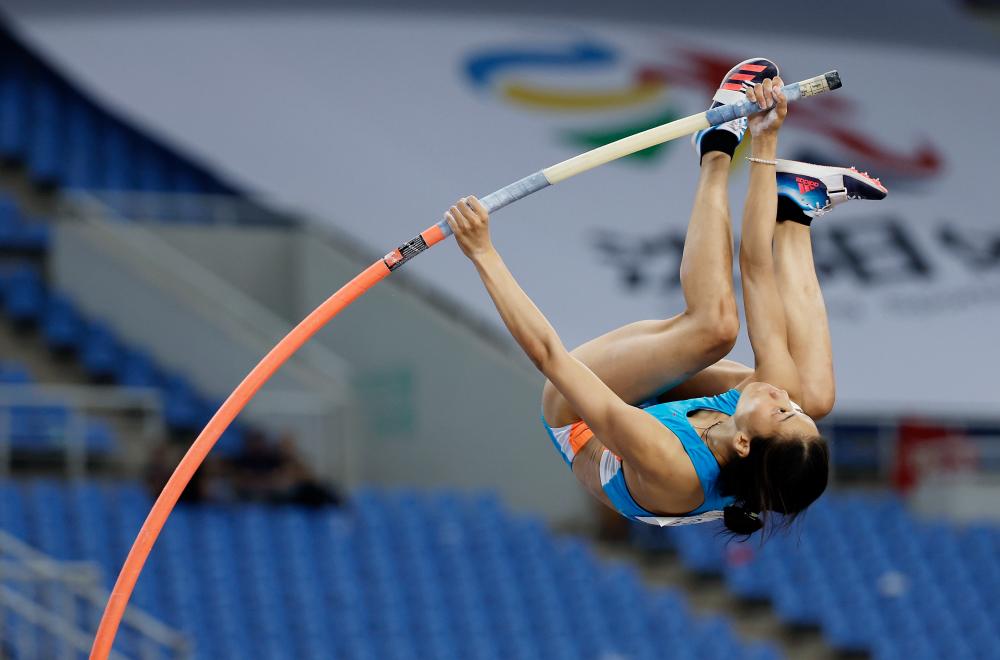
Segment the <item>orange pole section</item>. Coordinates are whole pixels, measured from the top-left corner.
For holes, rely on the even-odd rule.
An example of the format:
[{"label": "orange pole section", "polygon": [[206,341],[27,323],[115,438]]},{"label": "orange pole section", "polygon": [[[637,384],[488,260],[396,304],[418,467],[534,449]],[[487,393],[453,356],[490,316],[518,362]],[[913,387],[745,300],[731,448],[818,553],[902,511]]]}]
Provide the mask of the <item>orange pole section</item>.
[{"label": "orange pole section", "polygon": [[[366,269],[320,305],[283,338],[253,369],[226,400],[211,419],[180,462],[157,499],[142,526],[117,579],[99,625],[90,655],[91,660],[106,660],[111,650],[122,617],[139,576],[157,538],[181,494],[220,436],[258,391],[287,360],[318,331],[340,312],[392,272],[383,260],[379,260]],[[432,228],[425,231],[439,241],[444,237]]]},{"label": "orange pole section", "polygon": [[433,225],[419,235],[425,240],[428,247],[432,246],[446,238],[447,236],[442,229],[440,225]]}]

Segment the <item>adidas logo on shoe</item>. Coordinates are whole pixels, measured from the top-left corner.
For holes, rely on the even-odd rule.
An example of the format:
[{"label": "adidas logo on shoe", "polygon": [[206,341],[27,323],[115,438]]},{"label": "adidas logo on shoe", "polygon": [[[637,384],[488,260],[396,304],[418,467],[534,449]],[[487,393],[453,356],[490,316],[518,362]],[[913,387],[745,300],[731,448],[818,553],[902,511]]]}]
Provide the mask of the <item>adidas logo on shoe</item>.
[{"label": "adidas logo on shoe", "polygon": [[852,199],[879,200],[886,196],[887,190],[878,180],[853,168],[843,168],[777,159],[776,180],[778,196],[778,220],[790,220],[808,225],[811,219],[821,216],[836,206]]},{"label": "adidas logo on shoe", "polygon": [[803,194],[807,193],[815,189],[821,185],[819,181],[804,178],[796,176],[795,180],[798,186],[799,192]]}]

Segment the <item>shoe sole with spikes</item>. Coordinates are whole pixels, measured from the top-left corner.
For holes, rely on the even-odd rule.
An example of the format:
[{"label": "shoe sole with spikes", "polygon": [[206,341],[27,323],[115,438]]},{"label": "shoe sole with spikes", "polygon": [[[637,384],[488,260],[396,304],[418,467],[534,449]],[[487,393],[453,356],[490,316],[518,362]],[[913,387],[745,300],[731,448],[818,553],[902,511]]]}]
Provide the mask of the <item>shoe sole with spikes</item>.
[{"label": "shoe sole with spikes", "polygon": [[816,218],[830,211],[834,207],[852,199],[879,200],[887,197],[887,190],[878,179],[854,168],[826,166],[788,160],[778,159],[776,170],[780,219],[802,220]]}]

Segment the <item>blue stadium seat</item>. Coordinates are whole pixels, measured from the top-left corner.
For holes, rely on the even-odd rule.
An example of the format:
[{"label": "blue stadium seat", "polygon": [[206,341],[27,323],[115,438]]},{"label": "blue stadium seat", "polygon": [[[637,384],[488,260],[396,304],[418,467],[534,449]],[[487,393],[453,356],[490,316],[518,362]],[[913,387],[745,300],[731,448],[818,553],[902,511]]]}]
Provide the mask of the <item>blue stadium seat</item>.
[{"label": "blue stadium seat", "polygon": [[56,78],[38,71],[31,79],[30,104],[31,121],[27,144],[27,158],[28,170],[34,181],[55,186],[61,182],[62,174],[65,123],[63,119],[63,90]]},{"label": "blue stadium seat", "polygon": [[85,424],[85,442],[86,450],[91,454],[111,454],[115,452],[117,448],[117,443],[114,432],[108,423],[100,420],[88,420]]},{"label": "blue stadium seat", "polygon": [[23,158],[27,150],[27,143],[29,115],[28,86],[28,71],[29,65],[25,56],[6,49],[0,61],[0,155],[7,160],[18,160]]},{"label": "blue stadium seat", "polygon": [[15,203],[6,197],[0,197],[0,249],[7,248],[11,248],[16,239],[16,234],[21,223],[20,213]]},{"label": "blue stadium seat", "polygon": [[36,220],[23,222],[17,226],[10,243],[12,249],[22,253],[35,254],[41,254],[47,251],[51,240],[51,233],[49,225]]},{"label": "blue stadium seat", "polygon": [[78,557],[91,559],[97,562],[102,571],[105,586],[110,587],[114,576],[113,571],[117,569],[116,560],[111,551],[109,543],[109,514],[102,488],[98,483],[91,481],[82,481],[69,484],[69,503],[70,517],[69,534],[72,554]]},{"label": "blue stadium seat", "polygon": [[4,306],[6,314],[16,323],[32,323],[37,321],[41,315],[46,300],[46,296],[41,277],[37,269],[28,265],[22,265],[11,271],[7,276],[4,285]]},{"label": "blue stadium seat", "polygon": [[97,111],[87,100],[74,95],[67,103],[66,114],[66,140],[65,187],[73,189],[101,188],[103,180],[103,174],[101,153],[98,148],[100,124]]},{"label": "blue stadium seat", "polygon": [[[233,457],[239,454],[244,448],[246,428],[236,420],[222,433],[213,450],[221,457]],[[213,404],[209,408],[211,416],[218,409],[219,405]]]},{"label": "blue stadium seat", "polygon": [[68,298],[60,294],[52,294],[46,302],[41,324],[42,334],[49,348],[58,352],[68,352],[78,350],[84,341],[86,326],[84,321]]},{"label": "blue stadium seat", "polygon": [[89,377],[99,381],[112,381],[122,355],[122,350],[114,334],[110,328],[99,322],[92,322],[86,330],[83,339],[80,349],[80,358],[81,364]]},{"label": "blue stadium seat", "polygon": [[0,528],[23,541],[29,541],[30,537],[27,526],[26,509],[23,500],[22,491],[16,484],[9,480],[0,480]]},{"label": "blue stadium seat", "polygon": [[118,363],[115,378],[116,382],[120,385],[128,387],[137,387],[154,388],[160,384],[161,379],[152,357],[145,352],[137,349],[125,349]]},{"label": "blue stadium seat", "polygon": [[[149,192],[163,192],[169,189],[167,166],[168,157],[160,146],[145,140],[137,145],[136,155],[137,165],[137,188],[142,191]],[[160,215],[153,215],[155,219],[160,219]]]},{"label": "blue stadium seat", "polygon": [[46,224],[36,221],[28,221],[21,215],[13,201],[6,198],[0,198],[0,252],[31,254],[43,253],[47,249],[49,242],[49,228]]},{"label": "blue stadium seat", "polygon": [[27,483],[24,492],[29,514],[28,521],[34,543],[44,552],[58,559],[65,560],[79,559],[73,554],[68,538],[69,517],[67,503],[67,492],[65,486],[60,482],[48,479],[37,479]]},{"label": "blue stadium seat", "polygon": [[707,527],[700,525],[686,525],[673,528],[666,528],[673,537],[679,554],[687,566],[700,573],[708,575],[717,575],[721,573],[724,564],[723,555],[723,549],[726,539],[716,533],[710,534],[706,533]]},{"label": "blue stadium seat", "polygon": [[206,414],[206,405],[199,397],[188,381],[180,376],[169,375],[165,378],[164,397],[164,415],[166,423],[171,430],[182,432],[188,432],[200,430],[207,421]]},{"label": "blue stadium seat", "polygon": [[9,360],[0,360],[0,384],[13,385],[21,385],[30,384],[33,380],[27,366],[21,362]]},{"label": "blue stadium seat", "polygon": [[70,417],[70,411],[68,407],[56,405],[45,405],[43,406],[14,406],[10,408],[10,432],[12,447],[33,450],[48,450],[62,448]]},{"label": "blue stadium seat", "polygon": [[101,129],[99,135],[99,151],[104,157],[103,179],[100,184],[103,189],[113,191],[121,191],[134,190],[136,185],[135,172],[135,149],[136,137],[132,131],[120,122],[110,117],[102,117],[101,122]]}]

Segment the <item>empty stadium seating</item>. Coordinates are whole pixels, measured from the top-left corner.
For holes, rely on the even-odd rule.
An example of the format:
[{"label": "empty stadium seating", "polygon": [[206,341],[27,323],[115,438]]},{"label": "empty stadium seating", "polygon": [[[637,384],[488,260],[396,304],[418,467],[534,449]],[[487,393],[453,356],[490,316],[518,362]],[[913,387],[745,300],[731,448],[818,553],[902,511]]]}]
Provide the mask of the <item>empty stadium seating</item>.
[{"label": "empty stadium seating", "polygon": [[[65,189],[126,190],[212,194],[234,194],[236,190],[199,165],[131,125],[90,98],[33,52],[29,51],[0,21],[0,159],[21,164],[30,178],[39,184]],[[3,238],[3,218],[0,212],[0,245]]]},{"label": "empty stadium seating", "polygon": [[[218,407],[217,403],[200,394],[183,375],[171,373],[159,366],[148,354],[120,339],[111,328],[79,311],[68,298],[57,292],[49,292],[37,267],[28,262],[16,262],[12,265],[0,265],[0,309],[13,324],[24,327],[36,327],[54,355],[75,355],[84,371],[94,382],[161,389],[164,399],[164,418],[169,429],[179,433],[198,432]],[[64,429],[69,419],[67,408],[57,408],[43,415],[39,410],[25,417],[18,414],[12,431],[20,433],[13,438],[15,446],[24,447],[28,439],[59,437],[52,429]],[[92,422],[88,429],[88,445],[97,450],[110,449],[115,443],[107,427]],[[232,454],[242,447],[243,428],[235,423],[221,438],[217,446],[220,454]],[[40,446],[50,447],[51,442],[44,441]]]},{"label": "empty stadium seating", "polygon": [[0,198],[0,253],[38,254],[46,250],[49,243],[49,227],[45,223],[35,220],[30,220],[24,217],[10,200]]},{"label": "empty stadium seating", "polygon": [[842,495],[824,497],[807,512],[800,529],[773,537],[764,545],[731,543],[711,527],[697,526],[665,530],[645,526],[633,528],[636,542],[649,548],[674,548],[687,566],[697,572],[722,575],[731,591],[747,599],[770,601],[779,617],[793,626],[819,626],[832,646],[843,651],[870,651],[876,659],[971,658],[995,657],[1000,644],[1000,527],[976,526],[960,529],[952,525],[921,520],[909,513],[898,498],[885,495]]},{"label": "empty stadium seating", "polygon": [[40,275],[35,267],[25,264],[0,271],[0,297],[2,297],[3,309],[7,317],[15,323],[23,325],[32,323],[38,320],[41,315],[45,299],[44,289]]},{"label": "empty stadium seating", "polygon": [[[134,602],[194,637],[197,658],[586,658],[775,659],[779,652],[767,645],[742,643],[724,618],[693,616],[679,592],[643,588],[635,572],[624,565],[603,565],[581,541],[554,538],[539,521],[508,514],[491,495],[461,496],[451,493],[418,494],[407,491],[361,490],[347,510],[183,505],[174,512],[136,587]],[[92,559],[100,564],[109,587],[151,501],[136,485],[118,483],[29,481],[20,483],[0,482],[0,527],[62,559]]]}]

